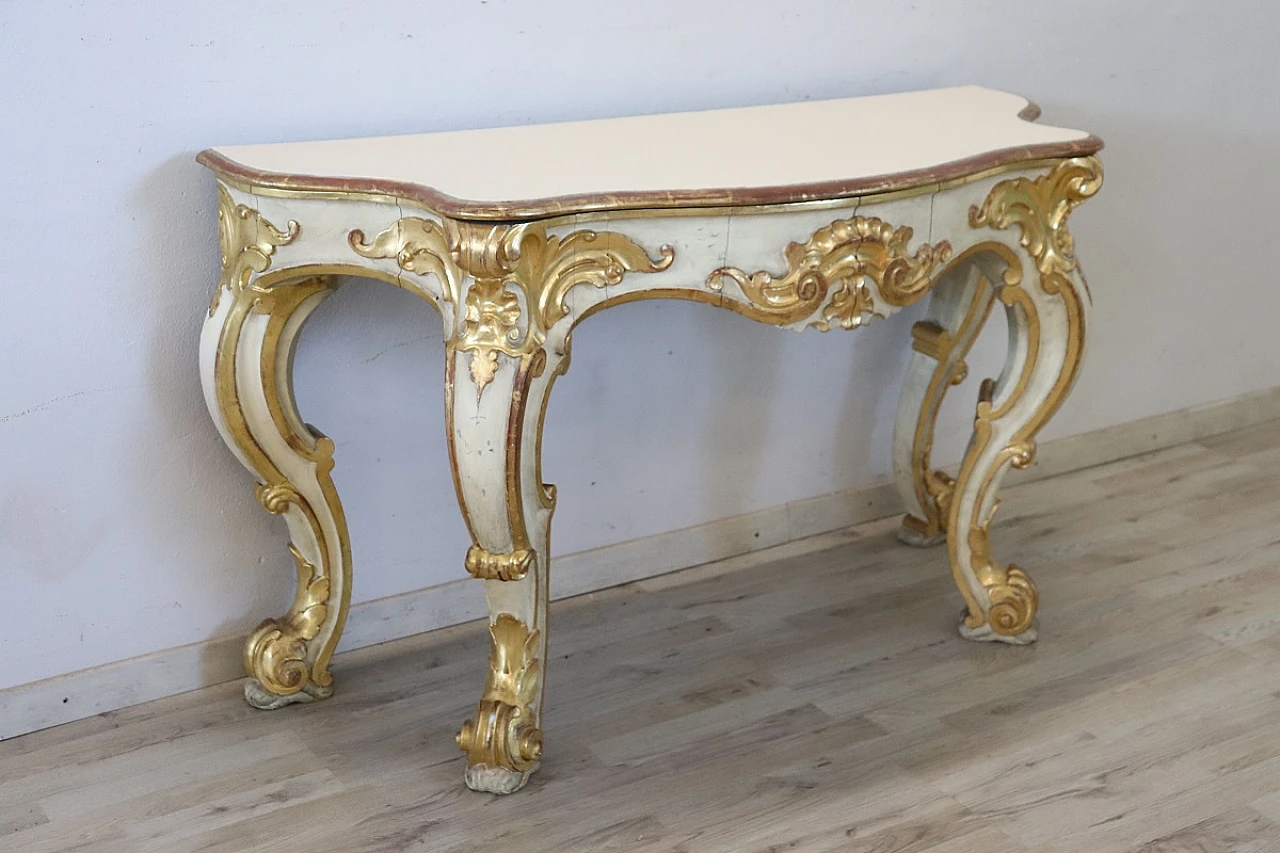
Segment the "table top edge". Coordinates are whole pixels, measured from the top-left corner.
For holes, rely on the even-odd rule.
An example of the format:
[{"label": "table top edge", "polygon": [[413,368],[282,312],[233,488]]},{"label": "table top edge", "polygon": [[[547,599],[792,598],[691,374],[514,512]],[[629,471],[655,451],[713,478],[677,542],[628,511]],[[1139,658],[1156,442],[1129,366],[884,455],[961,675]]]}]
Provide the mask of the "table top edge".
[{"label": "table top edge", "polygon": [[[916,169],[884,174],[797,184],[668,190],[617,190],[496,201],[459,198],[426,184],[387,178],[315,175],[269,171],[239,162],[216,148],[203,149],[195,158],[221,180],[246,191],[288,197],[351,197],[403,203],[457,220],[524,221],[587,213],[654,211],[655,215],[676,209],[761,207],[848,199],[906,192],[1017,168],[1021,164],[1094,155],[1103,148],[1103,141],[1091,133],[1075,139],[1029,144],[986,151],[973,156]],[[1031,124],[1041,116],[1040,106],[1023,97],[1025,104],[1016,117]]]}]

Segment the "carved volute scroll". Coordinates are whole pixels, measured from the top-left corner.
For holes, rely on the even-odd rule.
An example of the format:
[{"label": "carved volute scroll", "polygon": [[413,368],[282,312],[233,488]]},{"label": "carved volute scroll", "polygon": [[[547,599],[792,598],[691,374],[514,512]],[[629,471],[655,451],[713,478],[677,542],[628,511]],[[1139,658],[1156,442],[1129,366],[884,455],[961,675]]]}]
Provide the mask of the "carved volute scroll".
[{"label": "carved volute scroll", "polygon": [[474,717],[465,721],[457,737],[458,746],[468,755],[468,764],[472,766],[498,768],[521,772],[533,769],[542,753],[542,733],[538,726],[538,709],[533,706],[542,675],[540,662],[537,658],[538,632],[529,628],[513,616],[503,613],[490,626],[491,648],[486,686]]},{"label": "carved volute scroll", "polygon": [[224,288],[237,295],[245,288],[253,275],[267,270],[277,247],[292,243],[300,232],[299,222],[289,221],[286,230],[281,231],[259,214],[254,208],[236,203],[226,188],[218,184],[218,221],[221,264],[221,272],[209,311],[210,318],[215,314]]},{"label": "carved volute scroll", "polygon": [[971,208],[969,220],[972,228],[987,226],[1002,230],[1016,224],[1021,230],[1020,244],[1035,258],[1042,277],[1067,274],[1077,269],[1074,240],[1067,226],[1068,217],[1077,206],[1097,193],[1103,182],[1102,163],[1095,157],[1065,159],[1046,174],[1034,179],[1018,178],[997,183],[981,206]]}]

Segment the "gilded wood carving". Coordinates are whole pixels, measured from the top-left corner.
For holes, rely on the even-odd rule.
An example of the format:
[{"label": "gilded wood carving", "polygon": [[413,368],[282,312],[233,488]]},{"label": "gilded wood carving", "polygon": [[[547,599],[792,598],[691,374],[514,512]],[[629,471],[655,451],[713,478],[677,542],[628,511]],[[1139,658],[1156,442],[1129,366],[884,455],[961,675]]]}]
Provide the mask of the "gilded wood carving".
[{"label": "gilded wood carving", "polygon": [[491,648],[485,689],[474,716],[463,723],[457,738],[458,745],[467,754],[469,764],[474,767],[499,767],[518,772],[528,771],[536,765],[542,753],[542,733],[538,726],[538,710],[532,706],[542,675],[540,662],[537,658],[538,633],[510,614],[502,613],[490,625]]},{"label": "gilded wood carving", "polygon": [[445,289],[446,299],[458,304],[460,290],[464,288],[461,325],[449,343],[454,349],[470,352],[470,373],[479,395],[493,379],[499,352],[514,356],[528,355],[542,345],[550,328],[568,314],[563,300],[572,288],[581,284],[598,288],[619,284],[627,272],[655,273],[669,268],[674,258],[674,249],[664,244],[656,261],[644,249],[624,234],[579,229],[565,236],[550,235],[540,224],[500,225],[445,220],[444,225],[414,217],[402,219],[367,243],[361,230],[352,230],[348,243],[359,255],[369,258],[394,258],[405,271],[436,275]]},{"label": "gilded wood carving", "polygon": [[224,288],[235,294],[242,292],[254,274],[263,272],[269,268],[276,248],[293,242],[300,232],[299,222],[290,221],[286,229],[282,231],[262,217],[255,209],[235,202],[226,188],[218,185],[218,221],[221,262],[221,273],[209,311],[210,318],[216,311]]},{"label": "gilded wood carving", "polygon": [[745,313],[756,319],[780,325],[796,323],[812,317],[821,305],[820,319],[814,319],[808,324],[826,332],[834,322],[847,330],[862,324],[868,317],[879,314],[875,294],[885,304],[896,307],[912,304],[930,289],[933,268],[951,255],[948,241],[920,245],[913,255],[907,248],[914,230],[907,226],[895,227],[875,217],[856,216],[836,221],[814,233],[806,243],[790,243],[784,251],[788,269],[780,277],[763,270],[749,274],[735,267],[721,267],[711,272],[706,285],[715,290],[722,290],[726,279],[736,283],[753,308]]},{"label": "gilded wood carving", "polygon": [[[989,543],[989,526],[999,503],[989,495],[996,477],[1004,467],[1025,468],[1035,459],[1035,434],[1062,403],[1076,378],[1085,341],[1083,278],[1078,288],[1071,277],[1078,269],[1072,237],[1066,223],[1072,210],[1099,190],[1103,179],[1102,164],[1094,157],[1065,159],[1037,178],[1016,178],[996,183],[981,205],[970,209],[969,226],[1003,230],[1016,225],[1020,231],[1020,244],[1034,260],[1042,293],[1061,299],[1066,311],[1065,346],[1060,362],[1050,368],[1057,371],[1037,408],[1030,415],[1020,418],[1017,430],[984,471],[981,481],[967,487],[976,489],[972,518],[951,521],[953,531],[968,530],[970,567],[987,592],[989,603],[976,602],[962,582],[961,587],[971,605],[965,624],[975,630],[985,624],[999,636],[1016,636],[1030,629],[1038,606],[1039,595],[1032,580],[1017,566],[1006,566],[993,559]],[[1035,301],[1024,291],[1021,264],[1012,256],[998,297],[1008,306],[1015,306],[1026,315],[1028,353],[1014,388],[1001,405],[994,404],[994,383],[988,380],[981,387],[974,425],[974,446],[966,456],[958,481],[972,480],[976,463],[992,440],[994,422],[1008,415],[1014,405],[1019,402],[1039,369],[1041,321]]]}]

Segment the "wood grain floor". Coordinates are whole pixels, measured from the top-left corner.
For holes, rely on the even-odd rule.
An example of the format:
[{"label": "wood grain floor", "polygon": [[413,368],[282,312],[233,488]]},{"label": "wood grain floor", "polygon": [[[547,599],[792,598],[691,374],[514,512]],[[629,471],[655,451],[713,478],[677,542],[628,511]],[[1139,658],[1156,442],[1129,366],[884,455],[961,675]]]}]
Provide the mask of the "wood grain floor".
[{"label": "wood grain floor", "polygon": [[1041,641],[1028,649],[968,643],[955,633],[961,605],[941,549],[915,550],[896,544],[893,519],[558,604],[552,610],[546,737],[548,759],[525,791],[505,799],[465,791],[453,735],[482,688],[487,635],[475,624],[351,653],[337,660],[338,693],[331,701],[266,713],[252,710],[229,684],[0,742],[0,850],[7,851],[432,851],[823,851],[1255,853],[1280,849],[1280,421],[1006,491],[994,537],[997,555],[1027,567],[1042,590]]}]

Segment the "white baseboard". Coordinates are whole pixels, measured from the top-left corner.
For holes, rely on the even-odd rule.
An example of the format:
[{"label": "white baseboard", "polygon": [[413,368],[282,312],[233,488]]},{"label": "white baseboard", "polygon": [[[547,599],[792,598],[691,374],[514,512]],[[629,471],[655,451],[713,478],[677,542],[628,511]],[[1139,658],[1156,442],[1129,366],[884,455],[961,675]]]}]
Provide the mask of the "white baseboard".
[{"label": "white baseboard", "polygon": [[[552,581],[553,598],[574,596],[760,550],[902,512],[902,506],[892,482],[884,481],[679,530],[556,558]],[[171,649],[0,691],[0,740],[112,710],[240,678],[243,636],[230,636]],[[1044,443],[1032,468],[1016,473],[1020,482],[1049,477],[1280,418],[1280,387],[1212,404],[1195,407]],[[339,671],[343,652],[481,618],[485,612],[481,585],[461,580],[352,606],[334,667]]]}]

